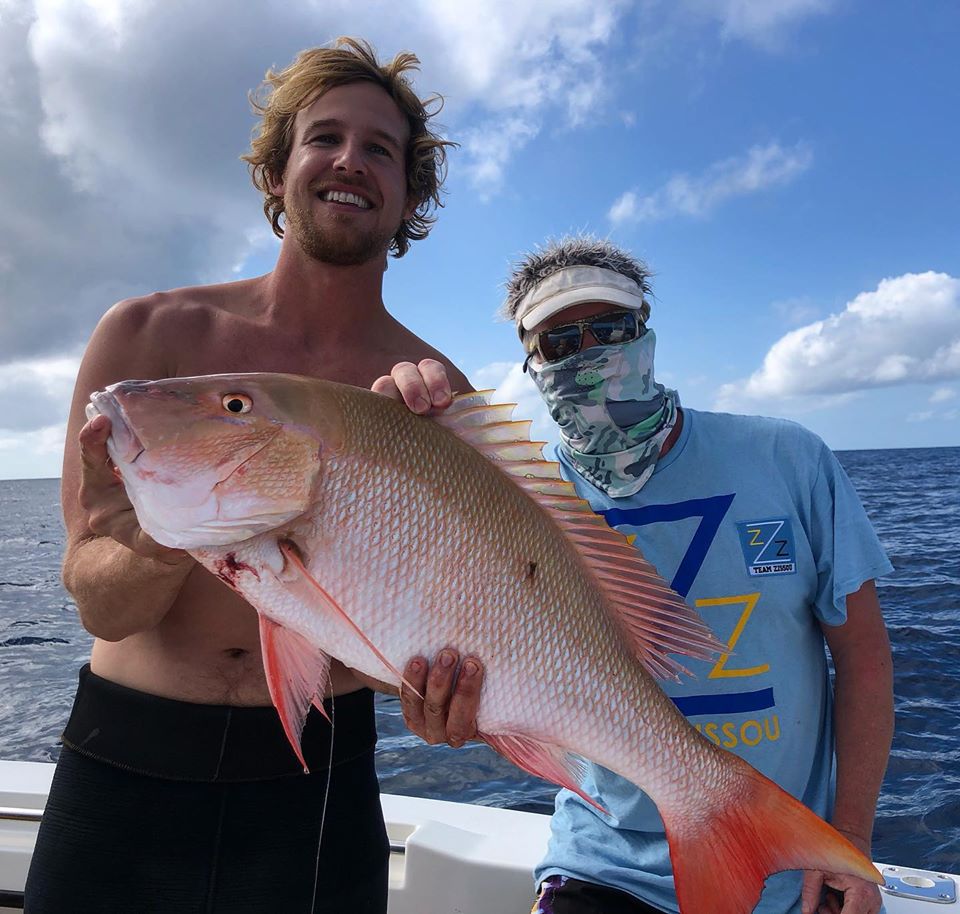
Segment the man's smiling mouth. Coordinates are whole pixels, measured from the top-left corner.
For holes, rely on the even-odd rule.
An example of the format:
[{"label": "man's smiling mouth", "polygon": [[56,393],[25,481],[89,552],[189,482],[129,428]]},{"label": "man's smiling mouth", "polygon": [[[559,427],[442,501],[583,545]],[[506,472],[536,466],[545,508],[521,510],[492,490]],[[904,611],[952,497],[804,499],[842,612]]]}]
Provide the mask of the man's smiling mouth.
[{"label": "man's smiling mouth", "polygon": [[363,209],[367,209],[371,208],[371,203],[362,197],[356,194],[337,190],[321,191],[318,195],[321,200],[325,202],[332,202],[350,205]]}]

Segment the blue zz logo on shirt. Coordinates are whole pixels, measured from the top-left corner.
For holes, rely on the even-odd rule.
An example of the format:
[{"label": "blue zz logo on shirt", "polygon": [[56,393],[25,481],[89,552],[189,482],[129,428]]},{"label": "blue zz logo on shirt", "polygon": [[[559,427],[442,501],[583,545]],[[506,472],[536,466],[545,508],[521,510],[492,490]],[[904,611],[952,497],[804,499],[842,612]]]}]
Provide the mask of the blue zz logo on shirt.
[{"label": "blue zz logo on shirt", "polygon": [[794,540],[789,518],[779,518],[760,521],[744,522],[736,524],[747,571],[750,576],[794,574],[796,570]]}]

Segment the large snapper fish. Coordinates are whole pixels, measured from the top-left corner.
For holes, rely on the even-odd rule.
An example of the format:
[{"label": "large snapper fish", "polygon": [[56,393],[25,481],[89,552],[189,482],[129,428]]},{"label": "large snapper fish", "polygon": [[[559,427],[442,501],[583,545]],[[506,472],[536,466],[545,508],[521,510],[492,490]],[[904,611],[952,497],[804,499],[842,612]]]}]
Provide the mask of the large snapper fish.
[{"label": "large snapper fish", "polygon": [[87,415],[104,414],[113,422],[108,447],[144,530],[163,545],[184,549],[248,600],[259,612],[264,664],[270,691],[295,752],[305,716],[324,694],[331,656],[370,676],[403,687],[401,669],[412,655],[433,655],[447,646],[480,657],[486,669],[477,726],[483,739],[517,766],[584,795],[580,786],[585,757],[627,778],[653,798],[666,825],[680,910],[686,914],[746,914],[754,908],[767,874],[784,869],[815,869],[882,881],[868,859],[813,813],[742,760],[697,734],[654,681],[685,672],[675,655],[706,657],[723,648],[696,615],[629,543],[597,517],[528,438],[529,422],[511,422],[512,406],[489,405],[484,394],[464,395],[439,419],[419,418],[399,403],[359,388],[291,375],[242,374],[119,383],[92,395]]}]

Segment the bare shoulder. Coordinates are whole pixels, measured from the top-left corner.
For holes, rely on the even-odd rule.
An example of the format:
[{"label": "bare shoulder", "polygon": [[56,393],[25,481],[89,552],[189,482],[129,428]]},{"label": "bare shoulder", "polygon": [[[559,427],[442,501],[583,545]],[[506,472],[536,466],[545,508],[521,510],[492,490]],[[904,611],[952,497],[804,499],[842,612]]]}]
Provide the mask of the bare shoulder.
[{"label": "bare shoulder", "polygon": [[445,368],[452,390],[456,393],[468,392],[473,390],[471,383],[463,373],[447,356],[406,328],[398,324],[400,331],[396,334],[391,347],[391,366],[402,361],[408,361],[416,364],[425,359],[430,359],[440,362]]},{"label": "bare shoulder", "polygon": [[116,303],[104,314],[91,338],[85,358],[103,366],[102,376],[118,375],[116,379],[134,377],[153,379],[178,374],[180,365],[189,359],[192,350],[204,351],[218,337],[217,330],[229,322],[230,318],[247,310],[256,293],[256,280],[214,285],[186,287],[130,298]]},{"label": "bare shoulder", "polygon": [[186,287],[157,292],[120,301],[108,310],[101,321],[101,326],[110,331],[140,335],[179,335],[187,331],[200,328],[218,320],[222,315],[243,311],[246,301],[253,293],[253,281],[226,284]]}]

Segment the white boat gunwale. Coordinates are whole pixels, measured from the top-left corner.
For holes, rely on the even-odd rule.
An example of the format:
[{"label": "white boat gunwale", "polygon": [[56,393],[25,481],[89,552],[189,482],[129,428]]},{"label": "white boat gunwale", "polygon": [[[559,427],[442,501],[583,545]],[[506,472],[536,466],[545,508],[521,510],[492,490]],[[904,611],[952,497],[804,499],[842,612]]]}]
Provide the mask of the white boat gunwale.
[{"label": "white boat gunwale", "polygon": [[[548,815],[438,800],[382,794],[381,798],[391,846],[389,914],[528,914],[533,896],[532,869],[544,852],[548,835]],[[54,768],[53,763],[0,760],[0,914],[22,912],[24,883]],[[898,865],[876,863],[888,882],[883,889],[886,914],[960,914],[957,890],[960,876]]]}]

